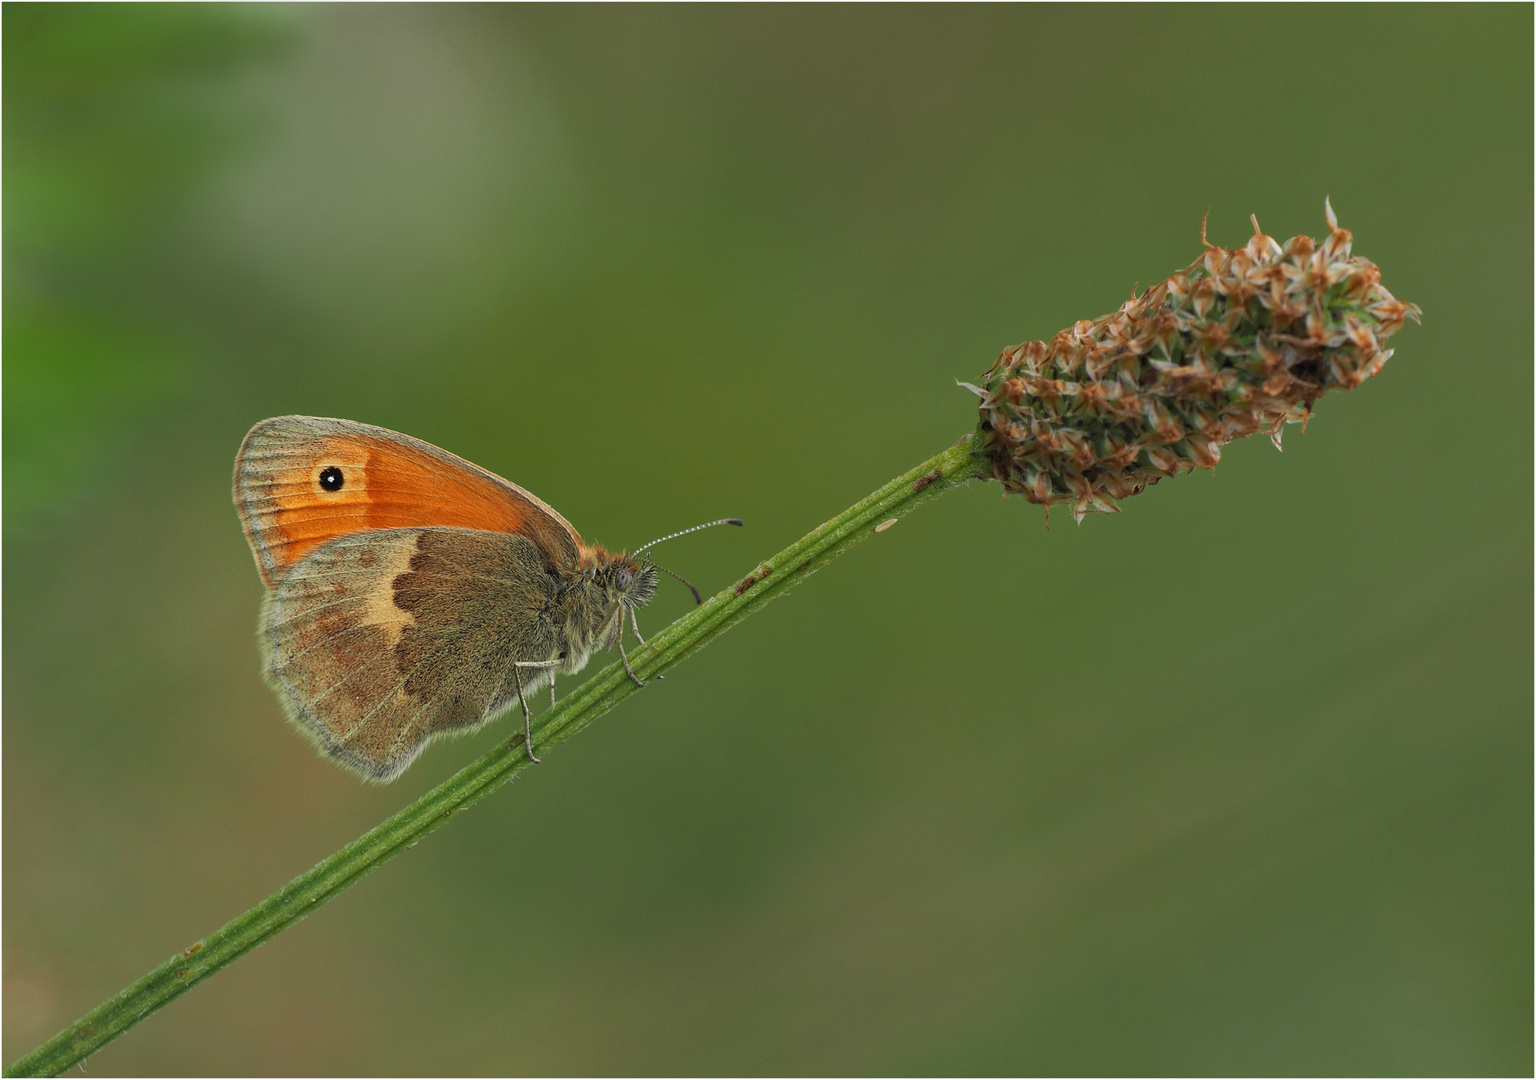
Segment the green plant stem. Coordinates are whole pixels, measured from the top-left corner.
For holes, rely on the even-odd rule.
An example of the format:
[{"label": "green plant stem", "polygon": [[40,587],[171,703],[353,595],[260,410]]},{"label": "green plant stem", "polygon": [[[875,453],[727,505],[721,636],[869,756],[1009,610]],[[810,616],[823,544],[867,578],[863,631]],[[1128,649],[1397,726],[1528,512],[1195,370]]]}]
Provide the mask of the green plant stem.
[{"label": "green plant stem", "polygon": [[[496,748],[213,933],[168,960],[12,1064],[5,1076],[58,1075],[178,996],[307,914],[529,766],[521,731],[511,741]],[[631,667],[645,680],[661,674],[873,533],[877,526],[974,477],[991,475],[973,456],[969,435],[948,449],[887,484],[754,569],[752,573],[667,627],[631,653]],[[534,744],[541,753],[569,738],[638,689],[616,662],[585,682],[535,721]]]}]

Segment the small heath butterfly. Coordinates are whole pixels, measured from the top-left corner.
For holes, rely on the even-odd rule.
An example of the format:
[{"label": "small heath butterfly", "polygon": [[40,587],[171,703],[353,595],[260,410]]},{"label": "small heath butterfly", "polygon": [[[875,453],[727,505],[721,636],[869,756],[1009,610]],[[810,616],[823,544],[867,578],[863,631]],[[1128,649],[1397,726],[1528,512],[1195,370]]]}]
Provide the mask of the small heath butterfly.
[{"label": "small heath butterfly", "polygon": [[330,758],[374,781],[391,782],[438,736],[475,730],[517,701],[523,706],[527,752],[533,761],[527,695],[547,682],[553,703],[555,675],[579,672],[596,649],[617,646],[633,680],[622,640],[626,616],[638,640],[635,610],[652,599],[660,566],[635,557],[658,540],[626,555],[588,544],[553,508],[515,484],[427,443],[389,430],[340,419],[288,415],[259,422],[247,435],[234,461],[234,501],[266,590],[259,631],[267,675],[291,719]]}]

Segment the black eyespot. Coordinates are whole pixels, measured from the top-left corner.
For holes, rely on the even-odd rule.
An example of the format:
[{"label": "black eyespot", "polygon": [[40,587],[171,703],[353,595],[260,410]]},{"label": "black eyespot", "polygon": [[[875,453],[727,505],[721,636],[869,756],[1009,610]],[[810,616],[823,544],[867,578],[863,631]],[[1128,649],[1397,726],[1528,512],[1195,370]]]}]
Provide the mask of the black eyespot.
[{"label": "black eyespot", "polygon": [[324,469],[319,476],[319,483],[324,490],[332,492],[340,490],[345,482],[345,478],[341,470],[333,465]]}]

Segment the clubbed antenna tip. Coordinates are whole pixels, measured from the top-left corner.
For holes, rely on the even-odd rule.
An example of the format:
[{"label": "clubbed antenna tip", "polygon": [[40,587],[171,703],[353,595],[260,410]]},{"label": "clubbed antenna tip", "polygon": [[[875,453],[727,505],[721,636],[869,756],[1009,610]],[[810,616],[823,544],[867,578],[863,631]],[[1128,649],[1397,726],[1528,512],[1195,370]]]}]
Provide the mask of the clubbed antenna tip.
[{"label": "clubbed antenna tip", "polygon": [[665,541],[707,528],[725,524],[737,526],[744,526],[744,521],[737,518],[726,518],[702,524],[667,535],[647,543],[635,549],[631,554],[637,555],[649,548]]},{"label": "clubbed antenna tip", "polygon": [[1324,203],[1329,235],[1321,242],[1299,235],[1281,245],[1258,229],[1244,246],[1230,251],[1208,243],[1202,221],[1203,254],[1196,262],[1096,321],[1082,320],[1049,341],[1032,341],[1003,351],[979,387],[965,386],[981,395],[978,445],[1005,490],[1047,507],[1069,502],[1078,523],[1087,513],[1118,511],[1117,501],[1179,472],[1216,466],[1223,444],[1265,430],[1278,448],[1283,424],[1308,421],[1314,401],[1333,390],[1353,388],[1378,373],[1393,353],[1380,344],[1421,313],[1417,306],[1393,298],[1374,263],[1351,254],[1351,233],[1339,227],[1331,203]]}]

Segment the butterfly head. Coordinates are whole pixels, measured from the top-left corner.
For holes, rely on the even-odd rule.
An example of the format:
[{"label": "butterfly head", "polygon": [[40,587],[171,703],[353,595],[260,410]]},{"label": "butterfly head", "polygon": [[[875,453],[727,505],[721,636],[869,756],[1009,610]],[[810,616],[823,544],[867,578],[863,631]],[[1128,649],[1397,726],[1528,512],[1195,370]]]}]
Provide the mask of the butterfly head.
[{"label": "butterfly head", "polygon": [[628,555],[621,554],[614,557],[607,569],[606,588],[612,600],[632,610],[642,607],[652,599],[656,591],[658,580],[658,572],[656,566],[648,561],[640,562]]},{"label": "butterfly head", "polygon": [[599,545],[584,545],[583,558],[585,568],[582,578],[586,595],[597,610],[613,611],[620,606],[632,610],[643,606],[651,600],[657,588],[658,577],[657,568],[647,559],[640,559],[623,552],[610,552]]}]

